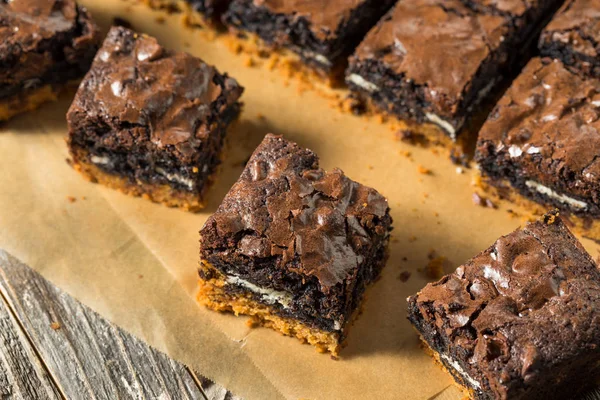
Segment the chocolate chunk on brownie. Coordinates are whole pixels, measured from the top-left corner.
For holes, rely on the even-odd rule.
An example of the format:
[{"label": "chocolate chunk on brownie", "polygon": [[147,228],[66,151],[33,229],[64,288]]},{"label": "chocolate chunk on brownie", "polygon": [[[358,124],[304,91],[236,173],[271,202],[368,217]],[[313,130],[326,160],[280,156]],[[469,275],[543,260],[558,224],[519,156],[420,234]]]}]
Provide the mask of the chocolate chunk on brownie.
[{"label": "chocolate chunk on brownie", "polygon": [[85,77],[68,112],[69,137],[68,142],[73,164],[87,178],[137,196],[141,195],[154,201],[195,211],[203,206],[205,191],[220,160],[221,151],[228,126],[236,119],[240,111],[239,98],[243,90],[236,81],[195,57],[183,52],[170,51],[160,46],[154,38],[120,27],[112,27],[97,55],[89,72]]},{"label": "chocolate chunk on brownie", "polygon": [[300,58],[303,65],[310,67],[324,77],[337,78],[342,76],[346,59],[367,32],[391,6],[396,0],[339,0],[333,1],[311,0],[234,0],[222,19],[240,37],[257,36],[263,44],[272,49],[288,49]]},{"label": "chocolate chunk on brownie", "polygon": [[231,0],[143,0],[146,4],[152,8],[165,10],[169,12],[184,12],[186,15],[186,22],[192,25],[202,27],[209,27],[213,28],[217,26],[223,13],[227,8]]},{"label": "chocolate chunk on brownie", "polygon": [[500,1],[428,0],[402,0],[372,29],[350,59],[346,80],[351,90],[366,97],[380,110],[402,119],[419,123],[433,123],[453,140],[457,139],[467,121],[485,111],[483,105],[495,97],[502,79],[510,76],[525,63],[543,21],[560,3],[554,0]]},{"label": "chocolate chunk on brownie", "polygon": [[600,233],[599,227],[594,227],[582,220],[596,220],[600,218],[600,110],[600,80],[579,76],[565,67],[562,61],[536,58],[531,61],[497,105],[482,128],[478,141],[476,156],[483,179],[482,184],[498,188],[510,188],[505,197],[510,197],[510,191],[549,207],[556,207],[564,211],[567,217],[574,220],[592,238]]},{"label": "chocolate chunk on brownie", "polygon": [[44,102],[55,99],[59,91],[69,82],[80,79],[88,70],[98,45],[97,29],[86,9],[79,6],[72,0],[15,0],[13,1],[0,1],[0,121],[6,120],[19,113],[34,109]]},{"label": "chocolate chunk on brownie", "polygon": [[542,33],[539,46],[542,56],[547,56],[561,60],[566,65],[574,68],[584,74],[600,78],[600,0],[568,0]]},{"label": "chocolate chunk on brownie", "polygon": [[600,271],[590,256],[556,214],[548,214],[544,218],[497,240],[495,244],[437,282],[428,285],[416,295],[409,298],[409,318],[438,360],[475,399],[542,400],[576,398],[578,394],[593,387],[600,376]]},{"label": "chocolate chunk on brownie", "polygon": [[387,246],[392,224],[387,200],[376,191],[350,180],[339,168],[327,173],[318,167],[318,158],[314,153],[278,136],[269,134],[254,152],[241,176],[231,189],[214,215],[209,218],[200,232],[201,256],[199,301],[212,309],[250,315],[260,324],[313,344],[321,351],[337,354],[360,307],[364,291],[378,277],[387,257]]}]

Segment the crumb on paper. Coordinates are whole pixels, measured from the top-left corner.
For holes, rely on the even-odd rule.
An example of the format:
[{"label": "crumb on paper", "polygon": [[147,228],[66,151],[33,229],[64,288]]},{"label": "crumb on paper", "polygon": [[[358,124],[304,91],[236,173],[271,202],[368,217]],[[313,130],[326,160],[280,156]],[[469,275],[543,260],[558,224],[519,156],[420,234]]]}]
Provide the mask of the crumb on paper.
[{"label": "crumb on paper", "polygon": [[245,56],[244,59],[244,66],[247,67],[252,67],[256,65],[256,64],[252,56]]},{"label": "crumb on paper", "polygon": [[429,194],[427,193],[423,193],[423,197],[425,198],[429,198]]},{"label": "crumb on paper", "polygon": [[258,320],[254,318],[250,318],[246,320],[246,323],[245,323],[248,328],[255,328],[259,326]]},{"label": "crumb on paper", "polygon": [[425,135],[421,134],[409,129],[400,129],[395,131],[395,139],[398,141],[404,142],[412,145],[416,145],[426,147],[429,145],[429,141]]},{"label": "crumb on paper", "polygon": [[419,165],[417,166],[417,170],[420,174],[427,175],[433,175],[432,171],[429,169],[421,165]]},{"label": "crumb on paper", "polygon": [[266,116],[265,115],[261,113],[257,113],[256,115],[257,119],[261,120],[262,121],[266,120]]},{"label": "crumb on paper", "polygon": [[439,215],[439,212],[435,211],[437,212],[434,212],[434,216],[436,217],[439,217],[440,213]]},{"label": "crumb on paper", "polygon": [[166,22],[166,18],[163,16],[158,16],[155,18],[155,22],[160,25],[164,24]]},{"label": "crumb on paper", "polygon": [[144,277],[144,275],[140,274],[138,275],[138,279],[143,279]]},{"label": "crumb on paper", "polygon": [[456,167],[456,173],[459,174],[459,175],[464,173],[464,169],[461,167]]},{"label": "crumb on paper", "polygon": [[66,199],[71,203],[73,203],[77,201],[76,197],[72,196],[67,196]]},{"label": "crumb on paper", "polygon": [[416,241],[417,239],[417,237],[413,235],[411,235],[410,237],[409,235],[408,241],[411,243]]},{"label": "crumb on paper", "polygon": [[61,330],[61,325],[60,323],[55,321],[50,324],[51,329],[53,329],[55,331],[59,330],[60,328]]},{"label": "crumb on paper", "polygon": [[369,170],[373,170],[374,169],[373,165],[367,165],[367,167]]},{"label": "crumb on paper", "polygon": [[402,282],[406,282],[410,279],[411,275],[411,272],[407,271],[403,271],[399,274],[398,279]]},{"label": "crumb on paper", "polygon": [[493,208],[493,209],[497,208],[495,204],[488,198],[482,196],[476,192],[474,192],[472,196],[472,201],[474,205],[482,207]]},{"label": "crumb on paper", "polygon": [[405,257],[402,257],[402,261],[406,261],[404,262],[408,261],[408,259],[405,255]]}]

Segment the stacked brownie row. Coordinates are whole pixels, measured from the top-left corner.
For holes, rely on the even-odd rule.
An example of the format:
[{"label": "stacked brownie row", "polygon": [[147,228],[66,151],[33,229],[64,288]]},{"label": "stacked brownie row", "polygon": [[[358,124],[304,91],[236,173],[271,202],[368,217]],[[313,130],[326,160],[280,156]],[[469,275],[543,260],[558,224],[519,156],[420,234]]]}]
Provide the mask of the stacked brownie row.
[{"label": "stacked brownie row", "polygon": [[584,235],[596,239],[600,239],[600,162],[600,72],[598,68],[600,61],[600,1],[574,0],[567,2],[543,32],[539,43],[541,58],[534,58],[515,81],[488,118],[479,135],[476,157],[481,173],[481,185],[494,196],[522,204],[536,214],[548,207],[556,207],[563,211],[563,215]]}]

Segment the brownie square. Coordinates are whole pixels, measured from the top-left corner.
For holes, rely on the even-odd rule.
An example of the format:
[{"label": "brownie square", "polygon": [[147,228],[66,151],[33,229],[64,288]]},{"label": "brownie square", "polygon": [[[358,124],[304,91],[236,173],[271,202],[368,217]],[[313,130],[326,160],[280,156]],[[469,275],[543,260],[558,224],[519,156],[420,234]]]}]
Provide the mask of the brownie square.
[{"label": "brownie square", "polygon": [[396,0],[355,0],[351,1],[293,0],[284,1],[276,0],[233,0],[222,20],[240,37],[255,36],[270,49],[288,49],[300,58],[303,66],[307,66],[322,76],[334,80],[342,77],[347,55],[351,53],[368,31]]},{"label": "brownie square", "polygon": [[173,12],[182,12],[186,13],[186,22],[191,25],[201,27],[209,27],[213,28],[217,26],[223,13],[227,8],[231,0],[142,0],[149,6],[154,9],[160,9],[165,10],[170,13]]},{"label": "brownie square", "polygon": [[407,121],[436,124],[451,140],[457,140],[465,123],[485,111],[483,106],[494,98],[501,81],[522,66],[541,23],[560,2],[555,0],[536,0],[501,2],[497,1],[429,0],[402,0],[371,30],[352,56],[345,80],[353,92],[368,99],[380,110]]},{"label": "brownie square", "polygon": [[339,169],[327,173],[318,167],[318,158],[314,153],[278,136],[268,134],[251,156],[241,176],[231,189],[214,215],[209,218],[200,232],[200,254],[201,258],[199,302],[215,310],[251,315],[257,323],[309,342],[320,351],[337,354],[359,309],[365,288],[377,279],[385,263],[392,220],[390,216],[387,200],[376,191],[351,180]]},{"label": "brownie square", "polygon": [[571,399],[595,385],[600,375],[600,272],[592,258],[554,212],[544,218],[497,240],[495,244],[437,282],[428,285],[416,295],[409,298],[409,318],[438,360],[453,376],[458,383],[468,389],[473,399],[528,399]]},{"label": "brownie square", "polygon": [[112,27],[97,55],[89,72],[85,77],[67,114],[69,133],[68,143],[73,165],[86,177],[129,194],[144,197],[154,201],[195,211],[203,206],[205,191],[220,160],[221,151],[228,126],[236,119],[240,111],[239,98],[243,90],[236,81],[195,57],[183,52],[170,51],[160,46],[154,38],[120,27]]},{"label": "brownie square", "polygon": [[[526,67],[497,105],[482,128],[477,144],[476,157],[482,176],[482,185],[490,192],[517,202],[524,198],[542,204],[540,208],[553,207],[561,209],[566,217],[586,236],[600,239],[600,224],[596,223],[600,215],[600,105],[600,80],[579,76],[565,67],[560,60],[534,58]],[[535,211],[535,203],[531,202],[527,207]]]},{"label": "brownie square", "polygon": [[79,6],[72,0],[15,0],[11,1],[0,1],[0,121],[8,119],[17,114],[34,109],[44,102],[56,99],[57,94],[67,83],[80,78],[86,73],[97,49],[98,41],[97,29],[86,9]]},{"label": "brownie square", "polygon": [[573,67],[584,74],[600,78],[600,0],[568,0],[542,33],[539,46],[542,56],[548,56],[561,60],[565,65]]}]

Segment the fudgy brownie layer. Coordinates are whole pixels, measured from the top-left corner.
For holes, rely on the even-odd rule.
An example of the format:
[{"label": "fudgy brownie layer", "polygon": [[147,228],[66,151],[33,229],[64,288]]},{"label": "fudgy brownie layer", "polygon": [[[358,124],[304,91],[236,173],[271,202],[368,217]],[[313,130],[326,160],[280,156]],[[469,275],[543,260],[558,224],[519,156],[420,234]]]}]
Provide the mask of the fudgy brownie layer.
[{"label": "fudgy brownie layer", "polygon": [[29,91],[49,85],[61,85],[83,76],[88,70],[98,45],[97,29],[86,9],[78,6],[72,0],[38,0],[25,2],[20,1],[0,3],[0,74],[0,101],[13,97],[23,91]]},{"label": "fudgy brownie layer", "polygon": [[471,391],[476,399],[553,399],[572,398],[593,386],[600,375],[600,270],[583,247],[564,225],[555,212],[538,221],[501,238],[491,247],[436,283],[430,284],[409,300],[409,319],[448,369]]},{"label": "fudgy brownie layer", "polygon": [[545,21],[558,6],[558,1],[529,1],[502,5],[458,0],[447,2],[432,0],[409,0],[399,2],[369,33],[350,60],[350,65],[346,74],[346,80],[352,91],[367,95],[383,110],[400,118],[437,124],[451,137],[456,138],[467,119],[480,113],[480,107],[486,104],[498,94],[502,78],[509,79],[516,74],[535,48],[536,36]]},{"label": "fudgy brownie layer", "polygon": [[305,63],[321,70],[328,74],[339,70],[339,66],[358,44],[367,32],[392,5],[394,0],[378,1],[374,0],[322,2],[321,0],[291,0],[279,1],[269,0],[258,2],[251,0],[234,0],[222,19],[224,23],[233,28],[241,35],[245,32],[256,34],[269,46],[288,48],[298,54]]},{"label": "fudgy brownie layer", "polygon": [[[377,278],[384,264],[391,223],[387,201],[374,190],[352,181],[338,170],[328,173],[318,168],[318,158],[314,153],[274,135],[267,135],[250,159],[238,182],[234,185],[215,214],[209,218],[201,231],[201,257],[229,279],[230,284],[252,290],[264,296],[263,300],[273,302],[281,293],[285,300],[281,304],[289,314],[311,325],[327,331],[341,331],[359,304],[366,286]],[[268,296],[274,291],[276,297]]]},{"label": "fudgy brownie layer", "polygon": [[600,217],[600,161],[597,156],[600,152],[600,81],[592,78],[587,79],[569,70],[558,60],[536,58],[531,61],[497,105],[480,132],[477,148],[476,158],[482,173],[491,183],[507,181],[522,195],[535,201],[562,209],[578,216],[596,218]]},{"label": "fudgy brownie layer", "polygon": [[567,0],[561,9],[542,33],[539,46],[542,56],[546,56],[561,60],[566,65],[574,68],[585,75],[600,77],[600,0]]},{"label": "fudgy brownie layer", "polygon": [[132,182],[140,181],[152,184],[169,184],[176,188],[203,195],[208,180],[219,163],[225,135],[228,127],[239,115],[240,107],[238,100],[243,90],[235,80],[217,72],[215,68],[186,53],[169,51],[161,47],[154,39],[120,27],[111,29],[88,74],[82,83],[67,116],[70,131],[68,142],[74,158],[78,149],[85,149],[90,162],[106,172],[126,177]]}]

